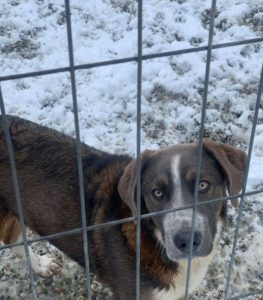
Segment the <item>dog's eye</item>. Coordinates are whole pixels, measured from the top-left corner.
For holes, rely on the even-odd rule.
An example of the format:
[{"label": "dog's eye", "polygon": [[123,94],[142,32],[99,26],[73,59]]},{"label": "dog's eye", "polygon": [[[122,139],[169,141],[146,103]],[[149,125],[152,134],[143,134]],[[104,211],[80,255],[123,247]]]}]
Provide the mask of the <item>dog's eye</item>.
[{"label": "dog's eye", "polygon": [[209,186],[209,183],[208,182],[203,180],[204,181],[200,181],[199,184],[199,192],[203,192],[207,190]]},{"label": "dog's eye", "polygon": [[163,192],[159,189],[154,189],[152,192],[152,193],[155,198],[162,199],[163,197]]}]

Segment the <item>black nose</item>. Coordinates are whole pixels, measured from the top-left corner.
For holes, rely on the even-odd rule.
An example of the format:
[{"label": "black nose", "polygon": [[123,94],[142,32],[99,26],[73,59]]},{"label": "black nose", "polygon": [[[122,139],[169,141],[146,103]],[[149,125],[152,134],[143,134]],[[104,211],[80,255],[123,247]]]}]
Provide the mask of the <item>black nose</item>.
[{"label": "black nose", "polygon": [[[191,231],[182,231],[178,233],[177,233],[174,238],[174,243],[178,249],[184,253],[188,253],[190,248],[190,245]],[[195,231],[194,235],[193,244],[193,253],[197,250],[201,243],[201,234],[199,231]]]}]

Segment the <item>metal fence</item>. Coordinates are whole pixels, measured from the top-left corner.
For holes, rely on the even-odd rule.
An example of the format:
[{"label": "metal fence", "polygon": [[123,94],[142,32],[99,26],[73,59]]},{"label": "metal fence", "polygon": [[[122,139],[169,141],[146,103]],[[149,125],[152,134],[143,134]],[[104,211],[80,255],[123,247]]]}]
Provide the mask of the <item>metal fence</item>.
[{"label": "metal fence", "polygon": [[[74,61],[73,46],[71,23],[70,0],[65,0],[65,5],[69,61],[69,66],[65,67],[5,76],[0,76],[0,107],[3,119],[3,126],[7,142],[8,149],[14,187],[20,222],[22,226],[22,230],[23,242],[19,242],[1,246],[0,250],[13,247],[20,245],[24,245],[25,249],[33,299],[37,298],[28,247],[32,243],[45,240],[51,240],[60,237],[79,233],[83,233],[86,279],[88,295],[87,299],[92,300],[91,280],[90,277],[87,233],[98,228],[126,223],[136,220],[137,227],[136,232],[136,300],[140,300],[140,268],[141,220],[159,215],[191,208],[193,209],[192,225],[190,251],[188,261],[185,295],[186,300],[189,298],[189,285],[192,255],[192,248],[194,236],[195,218],[197,206],[219,201],[226,201],[237,197],[236,195],[202,202],[198,202],[198,185],[200,177],[201,159],[203,147],[203,141],[207,99],[209,83],[209,78],[212,50],[254,43],[263,42],[263,38],[257,38],[218,44],[213,44],[214,23],[216,8],[216,0],[212,0],[210,15],[210,22],[208,42],[207,46],[198,47],[145,55],[142,54],[143,4],[143,0],[138,0],[138,9],[137,56],[107,61],[103,61],[87,64],[75,65]],[[29,77],[53,74],[63,72],[70,72],[76,136],[76,145],[80,193],[81,209],[82,227],[67,231],[31,239],[27,239],[23,213],[12,145],[7,123],[3,97],[1,90],[1,82]],[[195,52],[206,51],[207,53],[204,87],[202,106],[201,121],[199,132],[198,153],[198,163],[196,169],[197,176],[196,176],[193,205],[170,209],[152,213],[141,214],[141,188],[140,184],[141,180],[140,168],[141,164],[140,159],[141,137],[140,133],[141,125],[141,99],[142,77],[142,67],[143,61],[155,58],[173,56]],[[88,226],[86,224],[85,202],[84,195],[83,174],[80,141],[80,133],[78,115],[78,110],[75,75],[75,71],[82,69],[89,69],[103,66],[126,63],[129,62],[137,62],[137,146],[136,150],[137,182],[137,211],[136,216],[119,220]],[[240,200],[239,210],[235,232],[231,256],[227,274],[224,300],[230,300],[239,299],[258,294],[263,294],[263,290],[256,290],[252,292],[233,297],[229,297],[229,290],[240,225],[245,200],[245,196],[263,193],[263,189],[259,189],[254,191],[246,192],[246,188],[250,162],[262,92],[263,84],[263,65],[262,65],[253,121],[249,144],[244,178],[242,191],[238,196]]]}]

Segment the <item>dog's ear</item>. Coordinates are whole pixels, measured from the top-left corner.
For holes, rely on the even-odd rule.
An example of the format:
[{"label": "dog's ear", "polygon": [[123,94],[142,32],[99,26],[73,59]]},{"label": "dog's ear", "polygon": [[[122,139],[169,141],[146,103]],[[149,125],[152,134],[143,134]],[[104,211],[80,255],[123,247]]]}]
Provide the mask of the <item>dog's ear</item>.
[{"label": "dog's ear", "polygon": [[[121,177],[118,184],[118,191],[123,201],[127,204],[131,211],[133,216],[136,216],[136,181],[137,183],[136,176],[136,160],[132,160],[125,168]],[[154,151],[149,150],[145,150],[141,156],[141,170],[143,170],[143,166],[144,166],[146,161]]]},{"label": "dog's ear", "polygon": [[136,192],[136,160],[134,160],[128,164],[124,170],[124,171],[119,181],[118,186],[118,191],[123,201],[128,205],[132,212],[132,215],[135,216],[136,214],[135,196]]},{"label": "dog's ear", "polygon": [[[237,195],[240,191],[242,187],[244,175],[246,160],[246,154],[242,151],[235,148],[231,146],[223,144],[219,144],[206,140],[204,143],[204,147],[208,153],[210,153],[216,160],[219,164],[223,170],[229,195]],[[235,198],[230,201],[234,207],[238,207],[238,200]]]}]

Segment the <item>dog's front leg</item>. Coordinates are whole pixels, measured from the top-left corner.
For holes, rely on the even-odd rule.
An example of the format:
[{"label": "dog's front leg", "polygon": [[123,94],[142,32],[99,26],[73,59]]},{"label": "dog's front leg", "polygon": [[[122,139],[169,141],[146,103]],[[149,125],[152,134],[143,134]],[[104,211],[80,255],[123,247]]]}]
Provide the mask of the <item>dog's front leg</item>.
[{"label": "dog's front leg", "polygon": [[[28,248],[32,267],[33,271],[37,274],[43,277],[47,277],[55,274],[62,270],[62,263],[55,258],[54,258],[49,255],[43,255],[41,256],[33,252],[32,248],[29,246]],[[11,215],[7,215],[1,218],[0,226],[1,224],[0,238],[5,244],[9,244],[23,241],[21,231],[20,225],[18,220],[15,216]],[[21,246],[16,246],[11,248],[12,253],[20,257],[24,260],[26,259],[25,249],[23,245],[19,245]]]},{"label": "dog's front leg", "polygon": [[[53,275],[61,271],[62,265],[62,263],[58,260],[50,255],[39,255],[33,252],[32,248],[29,246],[28,248],[32,267],[33,271],[37,274],[43,277],[48,277]],[[14,247],[13,246],[12,251],[15,255],[21,257],[24,261],[26,258],[25,249],[23,245],[20,246]],[[17,242],[21,242],[23,239],[22,240],[22,235],[21,233],[18,237]]]}]

